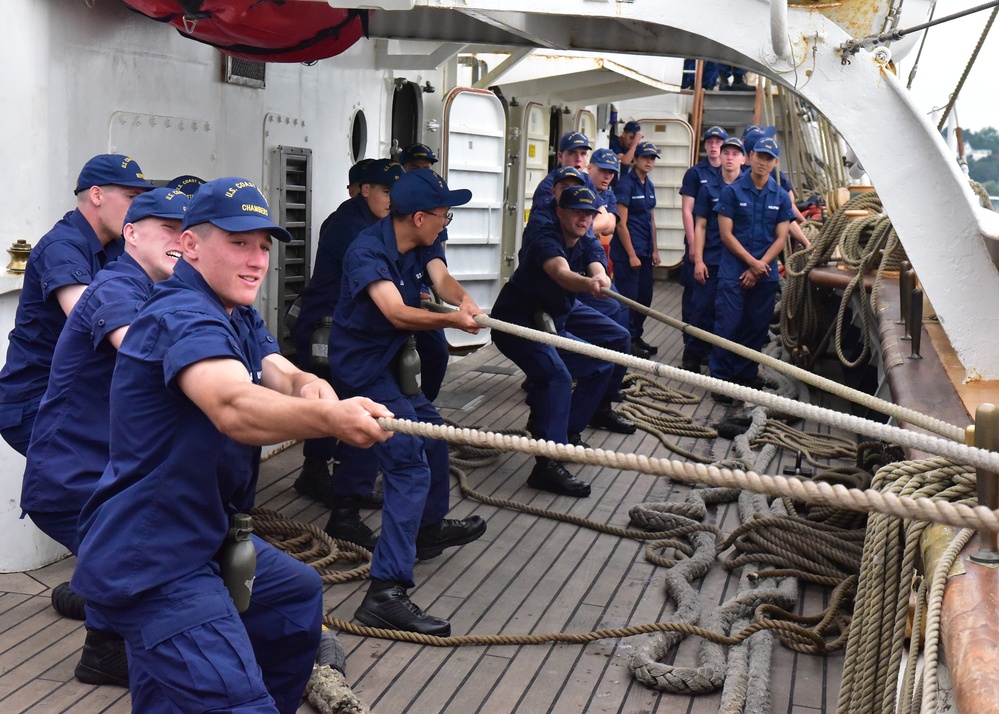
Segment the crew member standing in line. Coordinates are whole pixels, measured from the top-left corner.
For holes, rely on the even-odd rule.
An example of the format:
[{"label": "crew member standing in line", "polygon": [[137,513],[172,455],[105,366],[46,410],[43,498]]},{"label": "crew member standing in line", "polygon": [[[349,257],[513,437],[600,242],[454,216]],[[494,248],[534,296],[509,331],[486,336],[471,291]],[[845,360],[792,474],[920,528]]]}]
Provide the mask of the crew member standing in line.
[{"label": "crew member standing in line", "polygon": [[[332,378],[340,393],[365,395],[386,405],[401,419],[440,424],[444,422],[420,389],[414,331],[450,327],[476,334],[479,328],[474,319],[482,311],[447,271],[439,253],[438,235],[451,221],[450,207],[470,202],[470,190],[451,191],[439,176],[427,168],[406,173],[393,185],[391,215],[361,233],[346,253],[343,285],[330,336],[330,361],[337,366]],[[391,444],[376,444],[373,449],[382,472],[384,496],[381,533],[373,553],[370,586],[354,617],[369,626],[446,636],[450,634],[450,622],[427,614],[409,599],[407,590],[414,586],[414,560],[434,558],[446,548],[471,542],[485,533],[486,523],[478,516],[460,520],[444,518],[449,509],[449,460],[446,442],[399,433],[394,436]],[[420,292],[427,274],[442,300],[459,307],[454,313],[442,314],[420,309]]]},{"label": "crew member standing in line", "polygon": [[[368,162],[361,178],[361,190],[358,195],[345,201],[323,223],[311,278],[301,297],[301,310],[292,332],[300,368],[327,379],[330,367],[327,359],[324,364],[312,364],[313,337],[325,321],[329,327],[340,295],[345,254],[349,246],[361,232],[389,214],[390,188],[404,173],[400,164],[385,158]],[[324,503],[332,509],[326,528],[329,536],[350,541],[370,550],[374,547],[374,534],[360,519],[358,508],[381,508],[381,498],[373,491],[377,474],[377,465],[371,452],[327,439],[307,439],[303,446],[304,461],[301,473],[294,485],[297,491]],[[328,462],[335,458],[339,463],[334,474],[330,473]]]},{"label": "crew member standing in line", "polygon": [[[652,300],[654,276],[653,271],[660,263],[653,212],[656,204],[655,188],[649,176],[659,155],[658,150],[652,142],[643,142],[637,147],[634,169],[622,178],[616,190],[619,219],[616,233],[611,243],[611,259],[614,264],[615,283],[620,294],[650,308]],[[645,315],[630,309],[630,326],[632,353],[640,357],[648,357],[659,350],[642,339]]]},{"label": "crew member standing in line", "polygon": [[0,375],[0,434],[8,444],[22,455],[26,453],[38,407],[47,385],[54,347],[67,316],[95,274],[124,251],[121,233],[125,213],[134,197],[152,188],[134,158],[116,154],[103,154],[91,158],[83,168],[76,184],[77,208],[63,217],[33,248],[28,258],[13,329],[10,334],[6,360]]},{"label": "crew member standing in line", "polygon": [[[133,711],[148,714],[204,711],[296,713],[317,654],[323,610],[321,580],[316,571],[251,535],[256,567],[226,567],[240,515],[253,507],[262,445],[332,434],[363,447],[390,437],[375,420],[392,413],[367,399],[340,400],[327,382],[299,370],[278,354],[276,341],[252,306],[267,272],[272,238],[288,242],[291,234],[271,221],[265,199],[251,181],[232,177],[205,183],[188,205],[181,237],[182,256],[171,277],[158,284],[129,327],[119,350],[111,388],[110,462],[80,516],[80,551],[71,586],[126,640]],[[246,597],[246,609],[240,614],[233,599]]]},{"label": "crew member standing in line", "polygon": [[[807,248],[811,245],[799,224],[806,220],[796,206],[794,187],[786,173],[781,170],[779,159],[771,174],[780,187],[788,192],[795,218],[790,225],[789,236],[792,240],[803,248]],[[743,140],[744,147],[747,152],[752,151],[757,140],[761,138],[771,138],[776,141],[777,129],[773,126],[762,127],[751,123],[744,129]],[[743,168],[744,173],[750,169],[746,164]]]},{"label": "crew member standing in line", "polygon": [[[492,310],[492,317],[514,324],[544,330],[545,316],[551,317],[554,330],[563,337],[586,341],[566,330],[576,293],[587,292],[598,298],[602,287],[610,287],[610,281],[599,263],[590,262],[587,267],[594,272],[585,276],[578,273],[572,267],[587,250],[587,236],[596,212],[597,196],[585,186],[571,186],[561,191],[556,221],[546,224],[525,251],[516,270],[501,291]],[[494,330],[492,337],[497,348],[523,370],[527,378],[527,403],[531,409],[527,427],[533,437],[565,444],[576,441],[581,430],[590,423],[608,392],[614,372],[615,365]],[[578,479],[559,462],[545,457],[536,457],[536,463],[526,483],[531,487],[573,497],[588,497],[591,491],[589,484]],[[620,330],[620,325],[591,309],[594,318],[603,322],[610,329]],[[597,242],[591,238],[590,247]]]},{"label": "crew member standing in line", "polygon": [[[706,157],[687,170],[684,174],[679,192],[681,196],[681,211],[684,230],[684,251],[681,264],[680,279],[683,290],[681,302],[681,320],[687,323],[691,321],[691,303],[693,294],[696,288],[693,277],[693,256],[692,249],[694,238],[694,219],[692,210],[700,189],[720,173],[721,168],[720,147],[729,137],[721,127],[713,126],[704,132],[703,144]],[[683,359],[688,364],[692,363],[693,359],[685,354]]]},{"label": "crew member standing in line", "polygon": [[[620,177],[623,178],[631,169],[635,156],[635,151],[642,140],[644,136],[639,122],[633,120],[625,123],[620,137],[612,136],[609,143],[610,150],[616,154],[620,168]],[[619,178],[615,177],[611,184],[611,188],[616,188]]]},{"label": "crew member standing in line", "polygon": [[[721,151],[722,165],[720,175],[711,177],[699,190],[693,209],[695,221],[694,240],[690,250],[693,267],[692,282],[688,289],[692,292],[689,319],[691,325],[714,333],[716,296],[718,283],[718,268],[724,248],[721,241],[718,225],[718,214],[713,211],[723,188],[732,183],[740,176],[745,157],[742,143],[738,138],[732,137],[724,142]],[[710,353],[710,345],[685,333],[681,368],[700,373],[702,364],[706,364]]]},{"label": "crew member standing in line", "polygon": [[[778,284],[777,257],[784,247],[793,213],[789,196],[770,175],[779,157],[779,147],[771,137],[758,139],[749,155],[750,170],[723,189],[715,206],[721,239],[726,249],[721,256],[715,315],[715,334],[755,350],[760,350],[766,341]],[[710,351],[711,376],[756,388],[762,386],[758,376],[758,364],[716,346]],[[728,398],[715,396],[718,401],[732,401]]]},{"label": "crew member standing in line", "polygon": [[[78,523],[80,513],[108,463],[111,382],[117,350],[139,307],[147,300],[153,284],[169,277],[180,254],[181,223],[189,199],[184,193],[160,187],[134,198],[124,220],[125,253],[98,273],[70,313],[56,345],[48,387],[41,402],[27,455],[20,505],[41,530],[75,554],[79,551]],[[75,670],[76,678],[85,683],[129,686],[124,641],[91,613],[82,656]],[[83,620],[85,600],[72,592],[67,581],[53,589],[52,602],[58,613]]]}]

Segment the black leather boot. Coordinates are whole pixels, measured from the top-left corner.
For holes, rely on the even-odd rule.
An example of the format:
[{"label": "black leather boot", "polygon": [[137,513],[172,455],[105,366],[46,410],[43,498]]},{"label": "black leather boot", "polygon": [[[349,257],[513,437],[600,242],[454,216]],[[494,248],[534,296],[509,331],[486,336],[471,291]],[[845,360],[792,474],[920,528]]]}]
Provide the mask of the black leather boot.
[{"label": "black leather boot", "polygon": [[75,669],[75,676],[81,682],[94,685],[114,685],[124,687],[129,687],[127,658],[124,639],[117,633],[109,631],[88,629],[81,658]]},{"label": "black leather boot", "polygon": [[53,590],[51,596],[52,605],[56,612],[62,616],[72,619],[82,621],[86,619],[85,610],[84,608],[86,601],[83,597],[72,591],[69,582],[65,582],[56,586]]},{"label": "black leather boot", "polygon": [[327,461],[319,457],[307,457],[304,461],[301,473],[293,484],[294,489],[302,495],[323,503],[328,506],[332,505],[330,489],[332,481],[332,476]]},{"label": "black leather boot", "polygon": [[445,548],[466,544],[475,540],[482,536],[486,530],[486,522],[479,516],[473,516],[467,519],[458,520],[454,519],[444,519],[440,524],[423,527],[419,529],[416,542],[417,554],[417,559],[422,560],[433,558],[441,554]]},{"label": "black leather boot", "polygon": [[360,546],[369,551],[373,551],[377,542],[377,535],[360,519],[358,507],[333,507],[324,530],[330,537],[350,542]]},{"label": "black leather boot", "polygon": [[562,495],[577,497],[588,497],[591,492],[590,485],[578,479],[569,472],[565,468],[560,462],[541,457],[537,458],[537,462],[526,483],[534,488],[551,492]]},{"label": "black leather boot", "polygon": [[450,635],[451,630],[449,621],[427,614],[409,599],[406,588],[400,583],[372,578],[367,592],[360,606],[355,613],[355,619],[367,626],[386,629],[407,631],[446,637]]},{"label": "black leather boot", "polygon": [[608,401],[602,404],[590,420],[589,425],[591,428],[600,429],[622,434],[632,434],[636,432],[637,428],[635,423],[615,411],[611,407],[611,403]]}]

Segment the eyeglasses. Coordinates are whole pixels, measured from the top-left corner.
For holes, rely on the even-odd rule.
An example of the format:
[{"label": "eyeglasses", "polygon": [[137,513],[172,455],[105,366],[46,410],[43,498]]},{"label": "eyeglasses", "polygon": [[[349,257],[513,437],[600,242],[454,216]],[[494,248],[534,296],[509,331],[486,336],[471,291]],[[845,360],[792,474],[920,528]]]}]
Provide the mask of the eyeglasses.
[{"label": "eyeglasses", "polygon": [[438,217],[443,219],[443,224],[445,228],[450,224],[453,219],[454,214],[452,212],[448,212],[444,215],[433,213],[428,211],[424,211],[424,213]]}]

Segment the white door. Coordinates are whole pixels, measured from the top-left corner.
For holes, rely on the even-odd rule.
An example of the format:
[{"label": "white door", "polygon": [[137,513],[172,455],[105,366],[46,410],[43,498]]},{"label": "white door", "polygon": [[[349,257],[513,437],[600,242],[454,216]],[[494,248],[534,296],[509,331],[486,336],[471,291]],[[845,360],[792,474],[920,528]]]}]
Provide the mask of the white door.
[{"label": "white door", "polygon": [[[448,229],[446,252],[449,270],[482,309],[489,311],[501,287],[502,217],[504,186],[506,117],[502,104],[492,92],[467,88],[457,88],[450,92],[444,101],[441,171],[451,190],[464,188],[472,190],[472,201],[466,205],[453,208],[454,218]],[[448,343],[453,347],[486,345],[490,338],[487,329],[475,335],[456,330],[447,330]]]},{"label": "white door", "polygon": [[585,136],[592,142],[595,140],[597,131],[597,124],[595,115],[590,111],[585,109],[576,111],[575,122],[575,131],[581,133]]},{"label": "white door", "polygon": [[654,212],[657,234],[656,238],[662,266],[669,268],[677,267],[682,259],[684,248],[684,232],[682,218],[681,197],[678,192],[685,172],[690,166],[690,160],[693,143],[693,130],[687,122],[676,118],[662,119],[641,119],[640,123],[645,140],[653,142],[659,150],[660,155],[650,176],[656,191],[657,205]]}]

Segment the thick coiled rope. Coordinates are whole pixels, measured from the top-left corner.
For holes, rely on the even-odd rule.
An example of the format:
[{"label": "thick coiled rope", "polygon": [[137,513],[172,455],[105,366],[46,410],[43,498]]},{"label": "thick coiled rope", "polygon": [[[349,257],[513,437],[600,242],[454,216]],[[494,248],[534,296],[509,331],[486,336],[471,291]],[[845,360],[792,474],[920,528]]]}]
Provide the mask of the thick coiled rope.
[{"label": "thick coiled rope", "polygon": [[[904,520],[882,514],[872,514],[868,521],[853,621],[849,638],[837,711],[841,714],[862,714],[895,710],[899,671],[904,648],[905,621],[918,557],[919,540],[926,523]],[[937,458],[889,464],[876,473],[872,488],[901,497],[930,502],[937,501],[955,506],[975,504],[975,474],[973,469]]]},{"label": "thick coiled rope", "polygon": [[[275,511],[261,508],[252,509],[254,533],[299,561],[317,570],[324,582],[332,584],[367,579],[370,569],[371,552],[351,542],[332,538],[321,529],[311,524],[293,521]],[[346,570],[335,570],[330,567],[338,563],[360,563],[365,564]]]}]

